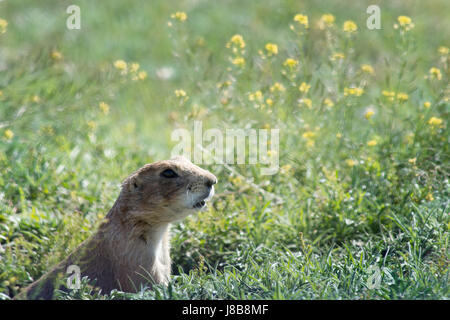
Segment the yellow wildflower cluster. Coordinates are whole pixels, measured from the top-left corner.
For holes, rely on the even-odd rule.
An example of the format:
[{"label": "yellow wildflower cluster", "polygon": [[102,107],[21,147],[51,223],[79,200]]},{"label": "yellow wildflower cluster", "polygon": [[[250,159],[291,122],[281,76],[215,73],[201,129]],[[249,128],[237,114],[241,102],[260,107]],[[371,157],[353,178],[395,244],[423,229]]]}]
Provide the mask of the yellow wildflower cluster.
[{"label": "yellow wildflower cluster", "polygon": [[8,22],[4,19],[0,18],[0,34],[1,34],[5,33],[8,25]]},{"label": "yellow wildflower cluster", "polygon": [[283,65],[285,68],[281,71],[283,75],[284,75],[292,81],[294,81],[298,74],[297,70],[298,72],[299,61],[295,59],[291,58],[287,58],[284,62]]},{"label": "yellow wildflower cluster", "polygon": [[428,124],[433,127],[439,127],[443,124],[443,120],[440,118],[435,117],[431,117],[428,121]]},{"label": "yellow wildflower cluster", "polygon": [[304,99],[300,99],[299,103],[300,101],[300,104],[306,105],[310,110],[312,107],[312,100],[308,98],[302,98]]},{"label": "yellow wildflower cluster", "polygon": [[361,70],[365,73],[370,74],[374,74],[374,70],[372,66],[368,64],[364,64],[361,66]]},{"label": "yellow wildflower cluster", "polygon": [[189,97],[186,92],[182,89],[176,89],[174,92],[175,95],[178,99],[179,97],[180,105],[187,101],[189,98]]},{"label": "yellow wildflower cluster", "polygon": [[448,47],[442,46],[441,45],[438,49],[438,53],[443,56],[444,56],[448,55],[450,51]]},{"label": "yellow wildflower cluster", "polygon": [[131,75],[131,79],[134,81],[139,80],[143,80],[147,78],[147,72],[145,71],[139,71],[140,66],[138,63],[134,62],[129,64],[123,60],[118,59],[113,63],[114,67],[120,71],[122,75],[124,75],[128,74],[128,71]]},{"label": "yellow wildflower cluster", "polygon": [[408,100],[409,98],[408,94],[402,92],[398,92],[400,93],[397,93],[397,98],[400,102],[404,102]]},{"label": "yellow wildflower cluster", "polygon": [[285,175],[289,174],[292,170],[293,172],[293,167],[289,164],[287,164],[280,167],[280,173]]},{"label": "yellow wildflower cluster", "polygon": [[278,46],[275,44],[271,43],[267,43],[265,47],[266,50],[269,56],[276,55],[278,54]]},{"label": "yellow wildflower cluster", "polygon": [[92,131],[96,129],[97,125],[97,123],[96,122],[91,120],[92,121],[88,121],[87,124],[90,130],[92,130]]},{"label": "yellow wildflower cluster", "polygon": [[323,15],[322,15],[318,23],[318,27],[323,30],[323,29],[331,27],[334,25],[335,19],[334,15],[330,14],[325,14]]},{"label": "yellow wildflower cluster", "polygon": [[56,60],[61,60],[62,58],[62,54],[58,51],[55,50],[51,52],[51,57],[52,59],[58,61]]},{"label": "yellow wildflower cluster", "polygon": [[[184,12],[178,11],[180,12],[176,12],[170,15],[171,19],[176,21],[183,22],[187,20],[187,14]],[[172,23],[170,22],[167,24],[170,26],[172,26]]]},{"label": "yellow wildflower cluster", "polygon": [[431,107],[431,103],[429,101],[425,101],[423,104],[423,106],[427,109]]},{"label": "yellow wildflower cluster", "polygon": [[323,101],[323,103],[326,107],[331,108],[334,106],[334,102],[330,99],[329,98],[325,98]]},{"label": "yellow wildflower cluster", "polygon": [[242,36],[238,34],[237,34],[233,36],[232,36],[228,43],[226,45],[227,48],[232,48],[233,52],[233,53],[237,53],[239,50],[243,50],[245,47],[245,42]]},{"label": "yellow wildflower cluster", "polygon": [[290,25],[290,29],[299,35],[303,34],[305,30],[307,30],[309,27],[309,23],[308,16],[303,14],[296,14],[293,19],[295,23]]},{"label": "yellow wildflower cluster", "polygon": [[[317,133],[313,131],[305,131],[302,135],[303,138],[306,139],[306,146],[309,147],[313,147],[315,144],[315,139],[317,135]],[[319,129],[319,127],[316,127],[316,131],[320,130]]]},{"label": "yellow wildflower cluster", "polygon": [[299,87],[299,91],[305,93],[307,93],[309,90],[311,86],[308,84],[304,82],[303,81]]},{"label": "yellow wildflower cluster", "polygon": [[238,34],[234,35],[233,35],[226,45],[227,48],[232,50],[234,57],[230,57],[230,60],[232,64],[242,68],[245,66],[245,57],[244,59],[243,55],[245,52],[245,42],[242,36]]},{"label": "yellow wildflower cluster", "polygon": [[344,88],[344,96],[348,96],[351,95],[359,97],[360,96],[364,93],[364,89],[362,88],[357,87],[355,88],[346,88],[348,87]]},{"label": "yellow wildflower cluster", "polygon": [[369,108],[369,110],[368,108],[364,114],[365,118],[368,120],[375,114],[374,110],[371,108]]},{"label": "yellow wildflower cluster", "polygon": [[306,28],[310,27],[309,26],[308,20],[308,16],[306,15],[300,14],[296,14],[293,20],[297,22],[301,25],[302,25]]},{"label": "yellow wildflower cluster", "polygon": [[409,98],[408,94],[401,92],[396,93],[393,91],[383,90],[382,93],[382,95],[386,97],[389,101],[394,101],[396,97],[399,102],[404,102],[408,100]]},{"label": "yellow wildflower cluster", "polygon": [[394,28],[397,29],[400,27],[402,31],[408,32],[409,31],[414,28],[414,23],[412,23],[412,19],[410,17],[406,16],[398,16],[397,18],[398,24],[394,24]]},{"label": "yellow wildflower cluster", "polygon": [[259,90],[257,91],[253,92],[255,93],[250,93],[248,98],[250,102],[251,101],[257,101],[261,102],[263,99],[263,95],[261,91]]},{"label": "yellow wildflower cluster", "polygon": [[7,140],[11,140],[14,136],[14,134],[12,130],[8,129],[4,132],[4,136]]},{"label": "yellow wildflower cluster", "polygon": [[275,82],[270,88],[270,92],[274,92],[272,93],[279,92],[284,92],[286,90],[284,86],[280,83],[279,82]]},{"label": "yellow wildflower cluster", "polygon": [[355,33],[357,31],[357,27],[356,23],[351,20],[348,20],[344,22],[343,27],[343,31],[349,34]]},{"label": "yellow wildflower cluster", "polygon": [[107,115],[109,112],[110,107],[109,106],[108,104],[104,102],[100,102],[99,105],[99,107],[103,114]]},{"label": "yellow wildflower cluster", "polygon": [[370,147],[378,145],[377,144],[377,140],[373,139],[374,140],[371,140],[367,142],[367,146],[371,146]]},{"label": "yellow wildflower cluster", "polygon": [[345,55],[342,53],[334,53],[330,58],[331,61],[341,60],[345,59]]},{"label": "yellow wildflower cluster", "polygon": [[442,74],[439,68],[433,67],[429,69],[429,76],[426,78],[440,80],[442,79]]},{"label": "yellow wildflower cluster", "polygon": [[177,98],[178,97],[186,97],[187,95],[185,91],[181,89],[178,89],[174,91],[174,92]]},{"label": "yellow wildflower cluster", "polygon": [[283,66],[288,67],[291,69],[292,69],[298,66],[299,63],[298,60],[292,59],[293,58],[288,58],[284,61]]}]

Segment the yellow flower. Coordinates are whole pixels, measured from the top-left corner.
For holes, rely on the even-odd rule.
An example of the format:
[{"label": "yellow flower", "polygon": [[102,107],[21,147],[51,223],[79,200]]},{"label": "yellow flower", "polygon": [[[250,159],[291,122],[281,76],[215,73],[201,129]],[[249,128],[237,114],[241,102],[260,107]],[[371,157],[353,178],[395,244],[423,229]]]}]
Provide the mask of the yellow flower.
[{"label": "yellow flower", "polygon": [[237,66],[242,67],[245,65],[245,59],[241,57],[238,57],[231,60],[232,64]]},{"label": "yellow flower", "polygon": [[130,67],[130,72],[134,73],[135,72],[139,69],[140,65],[137,63],[132,63]]},{"label": "yellow flower", "polygon": [[346,159],[345,161],[348,166],[352,167],[356,165],[357,163],[355,160],[351,159]]},{"label": "yellow flower", "polygon": [[308,15],[298,14],[294,16],[294,21],[298,22],[299,24],[304,26],[307,30],[309,26],[308,19]]},{"label": "yellow flower", "polygon": [[429,125],[434,126],[440,126],[443,122],[443,120],[439,118],[435,117],[431,117],[428,122]]},{"label": "yellow flower", "polygon": [[118,69],[122,71],[126,71],[127,67],[127,63],[123,60],[117,60],[114,62],[114,66],[117,70]]},{"label": "yellow flower", "polygon": [[438,49],[438,53],[442,55],[446,55],[449,54],[449,48],[444,46],[440,46]]},{"label": "yellow flower", "polygon": [[267,100],[266,98],[266,103],[268,106],[272,106],[273,104],[273,100],[269,98]]},{"label": "yellow flower", "polygon": [[38,103],[41,101],[40,97],[38,95],[34,95],[31,99],[33,102]]},{"label": "yellow flower", "polygon": [[283,174],[287,174],[292,170],[292,166],[289,164],[287,164],[280,167],[280,172]]},{"label": "yellow flower", "polygon": [[357,26],[353,21],[349,20],[348,20],[344,22],[343,27],[343,31],[348,33],[352,33],[357,31]]},{"label": "yellow flower", "polygon": [[301,99],[301,102],[306,105],[310,110],[312,106],[312,100],[308,98],[303,98],[305,99]]},{"label": "yellow flower", "polygon": [[96,122],[92,121],[88,121],[87,124],[90,129],[93,130],[95,129],[97,125]]},{"label": "yellow flower", "polygon": [[4,132],[4,136],[7,140],[11,140],[14,136],[14,134],[12,130],[8,129]]},{"label": "yellow flower", "polygon": [[342,53],[335,53],[329,58],[333,61],[340,59],[341,60],[345,58],[345,55]]},{"label": "yellow flower", "polygon": [[411,24],[412,22],[411,18],[407,16],[398,16],[398,18],[397,19],[401,27],[402,26],[406,26]]},{"label": "yellow flower", "polygon": [[395,97],[395,92],[391,91],[383,90],[382,93],[382,95],[388,98],[388,100],[393,101]]},{"label": "yellow flower", "polygon": [[330,99],[329,98],[325,98],[323,102],[325,106],[326,106],[330,108],[332,108],[334,106],[334,102]]},{"label": "yellow flower", "polygon": [[229,48],[234,45],[235,46],[241,49],[245,48],[245,41],[244,41],[242,36],[238,34],[237,34],[233,36],[232,37],[228,43],[227,43],[226,47]]},{"label": "yellow flower", "polygon": [[423,103],[423,106],[428,109],[429,107],[430,109],[431,103],[428,101],[427,101]]},{"label": "yellow flower", "polygon": [[176,12],[172,14],[171,13],[171,18],[177,20],[181,22],[184,22],[187,18],[187,14],[184,12]]},{"label": "yellow flower", "polygon": [[270,87],[270,91],[273,92],[284,92],[286,90],[284,86],[281,84],[277,82],[275,83]]},{"label": "yellow flower", "polygon": [[271,43],[267,43],[265,47],[265,48],[268,52],[270,55],[274,55],[278,54],[278,46],[275,44]]},{"label": "yellow flower", "polygon": [[304,82],[303,81],[299,87],[299,91],[302,92],[307,93],[309,90],[311,86],[308,84]]},{"label": "yellow flower", "polygon": [[61,60],[62,58],[62,54],[58,51],[52,51],[51,56],[52,59],[57,60]]},{"label": "yellow flower", "polygon": [[145,71],[140,71],[138,74],[138,78],[141,80],[143,80],[147,78],[147,72]]},{"label": "yellow flower", "polygon": [[425,198],[426,198],[427,201],[433,201],[434,199],[433,195],[431,194],[433,193],[428,193]]},{"label": "yellow flower", "polygon": [[262,101],[263,97],[262,92],[259,90],[253,93],[249,94],[249,101]]},{"label": "yellow flower", "polygon": [[109,111],[110,108],[108,104],[104,102],[100,102],[99,105],[100,108],[102,112],[106,115],[110,112]]},{"label": "yellow flower", "polygon": [[337,133],[336,136],[338,139],[342,138],[342,134],[341,133]]},{"label": "yellow flower", "polygon": [[312,131],[306,131],[306,132],[302,134],[302,137],[306,139],[310,139],[315,137],[316,133]]},{"label": "yellow flower", "polygon": [[367,142],[368,147],[369,146],[373,146],[377,145],[377,141],[375,140],[371,140]]},{"label": "yellow flower", "polygon": [[418,160],[416,158],[412,158],[407,161],[411,164],[416,164],[416,160]]},{"label": "yellow flower", "polygon": [[299,61],[291,58],[288,58],[284,61],[283,66],[286,66],[292,69],[293,68],[297,66],[299,62],[297,62]]},{"label": "yellow flower", "polygon": [[335,19],[334,15],[330,14],[325,14],[321,16],[320,20],[325,26],[330,27],[334,25]]},{"label": "yellow flower", "polygon": [[429,74],[430,74],[430,78],[434,78],[438,80],[441,80],[442,79],[442,75],[440,69],[436,68],[437,67],[432,67],[431,69],[430,67]]},{"label": "yellow flower", "polygon": [[[401,28],[405,31],[410,31],[413,27],[414,29],[414,25],[412,22],[411,18],[407,16],[398,16],[397,20]],[[398,25],[394,25],[394,28],[398,28]]]},{"label": "yellow flower", "polygon": [[364,92],[365,91],[361,88],[344,88],[344,96],[353,95],[358,96],[358,97],[362,95]]},{"label": "yellow flower", "polygon": [[315,144],[314,140],[308,140],[306,144],[306,146],[310,148],[314,146]]},{"label": "yellow flower", "polygon": [[0,90],[0,99],[3,95],[3,92],[4,91]]},{"label": "yellow flower", "polygon": [[178,89],[174,91],[176,97],[186,97],[186,93],[185,91],[181,89]]},{"label": "yellow flower", "polygon": [[364,115],[367,120],[368,120],[376,113],[373,111],[374,110],[369,108],[365,113]]},{"label": "yellow flower", "polygon": [[2,34],[6,32],[6,29],[8,25],[8,23],[5,19],[1,19],[0,17],[0,34]]},{"label": "yellow flower", "polygon": [[277,155],[277,151],[273,150],[269,150],[268,149],[267,154],[269,157],[273,157]]},{"label": "yellow flower", "polygon": [[409,98],[409,97],[406,93],[400,92],[397,95],[397,99],[402,102],[404,102],[408,100]]},{"label": "yellow flower", "polygon": [[366,73],[370,74],[374,74],[374,70],[372,66],[367,64],[363,64],[361,67],[361,70]]}]

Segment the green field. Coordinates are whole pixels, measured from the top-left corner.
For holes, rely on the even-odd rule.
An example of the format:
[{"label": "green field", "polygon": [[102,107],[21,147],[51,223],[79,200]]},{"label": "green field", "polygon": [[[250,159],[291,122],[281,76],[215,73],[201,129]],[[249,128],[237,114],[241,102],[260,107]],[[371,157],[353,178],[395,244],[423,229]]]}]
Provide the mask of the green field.
[{"label": "green field", "polygon": [[[450,1],[376,1],[381,10],[381,29],[369,30],[366,26],[368,1],[204,1],[92,1],[8,0],[0,1],[0,299],[9,299],[63,258],[94,231],[119,194],[120,181],[146,163],[169,158],[176,143],[170,136],[177,127],[192,131],[194,121],[202,121],[203,129],[279,128],[280,150],[267,156],[279,157],[280,169],[275,175],[261,175],[262,165],[201,165],[219,177],[215,196],[208,210],[172,226],[173,277],[168,287],[160,286],[134,294],[97,292],[84,282],[83,289],[59,296],[65,299],[449,299],[449,193],[450,25]],[[68,30],[66,8],[73,3],[81,8],[81,30]]]}]

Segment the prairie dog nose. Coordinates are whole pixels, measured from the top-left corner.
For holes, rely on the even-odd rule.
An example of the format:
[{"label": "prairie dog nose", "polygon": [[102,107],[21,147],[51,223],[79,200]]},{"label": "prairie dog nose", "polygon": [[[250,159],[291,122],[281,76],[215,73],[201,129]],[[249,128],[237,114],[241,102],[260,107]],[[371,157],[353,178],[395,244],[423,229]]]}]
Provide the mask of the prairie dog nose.
[{"label": "prairie dog nose", "polygon": [[206,186],[210,188],[215,184],[217,183],[217,178],[213,175],[211,173],[211,177],[208,176],[205,185],[206,183]]}]

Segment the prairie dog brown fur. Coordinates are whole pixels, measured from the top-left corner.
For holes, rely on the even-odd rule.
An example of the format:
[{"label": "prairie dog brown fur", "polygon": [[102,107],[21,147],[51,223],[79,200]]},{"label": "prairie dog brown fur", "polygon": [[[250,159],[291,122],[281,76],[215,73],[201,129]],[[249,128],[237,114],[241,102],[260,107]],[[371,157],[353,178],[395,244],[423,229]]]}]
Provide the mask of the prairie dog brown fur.
[{"label": "prairie dog brown fur", "polygon": [[206,201],[212,197],[217,179],[213,174],[193,164],[185,158],[177,157],[173,159],[155,162],[144,166],[123,181],[120,194],[96,233],[84,242],[62,262],[46,274],[23,290],[15,299],[52,299],[58,280],[65,284],[67,277],[67,269],[71,264],[80,267],[81,275],[95,281],[95,286],[101,288],[103,293],[109,293],[113,288],[128,292],[139,290],[141,284],[151,284],[148,279],[158,284],[168,282],[171,270],[170,248],[169,243],[170,238],[169,231],[171,223],[182,219],[206,206]]}]

